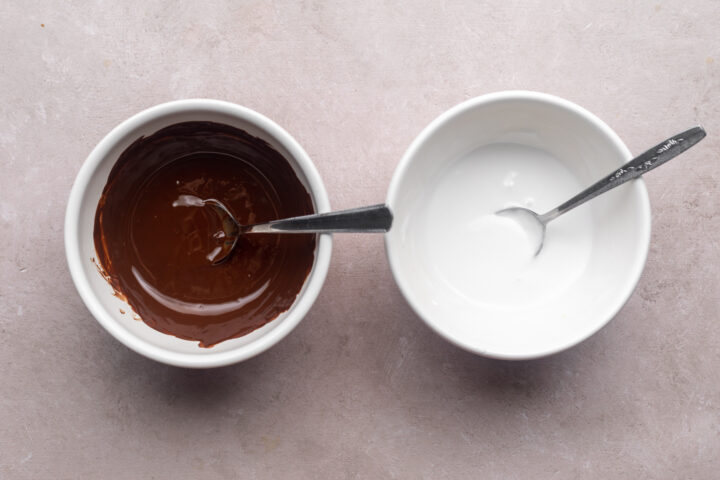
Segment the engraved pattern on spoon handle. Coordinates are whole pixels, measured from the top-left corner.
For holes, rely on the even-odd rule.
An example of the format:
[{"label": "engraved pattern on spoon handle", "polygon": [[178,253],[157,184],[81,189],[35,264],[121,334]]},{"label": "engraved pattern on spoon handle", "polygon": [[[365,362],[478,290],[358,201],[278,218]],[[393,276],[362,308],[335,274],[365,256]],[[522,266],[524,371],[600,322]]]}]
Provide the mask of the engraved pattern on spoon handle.
[{"label": "engraved pattern on spoon handle", "polygon": [[320,214],[316,214],[269,222],[265,224],[254,225],[243,227],[242,233],[272,233],[276,232],[293,233],[304,233],[363,232],[387,232],[392,224],[393,216],[389,208],[385,204]]},{"label": "engraved pattern on spoon handle", "polygon": [[545,223],[590,200],[612,189],[640,176],[672,159],[697,143],[706,136],[705,130],[699,125],[670,138],[643,153],[616,170],[612,173],[589,187],[554,209],[540,216],[541,221]]}]

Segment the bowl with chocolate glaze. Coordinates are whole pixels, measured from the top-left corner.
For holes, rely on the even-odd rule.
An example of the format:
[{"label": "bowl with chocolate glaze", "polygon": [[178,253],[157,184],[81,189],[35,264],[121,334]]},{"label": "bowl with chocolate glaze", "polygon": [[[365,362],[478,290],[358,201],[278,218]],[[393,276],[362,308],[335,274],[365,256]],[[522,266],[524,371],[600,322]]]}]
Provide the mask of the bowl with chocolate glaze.
[{"label": "bowl with chocolate glaze", "polygon": [[243,225],[329,211],[329,202],[322,181],[310,158],[295,140],[273,121],[250,109],[222,101],[199,99],[170,102],[147,109],[117,126],[93,150],[81,168],[70,194],[65,223],[66,253],[71,274],[80,295],[94,317],[116,339],[142,355],[164,363],[183,367],[204,368],[226,365],[248,359],[277,343],[301,321],[321,290],[329,265],[332,238],[328,234],[250,235],[239,237],[231,255],[220,263],[214,261],[226,241],[221,217],[203,202],[220,203]]}]

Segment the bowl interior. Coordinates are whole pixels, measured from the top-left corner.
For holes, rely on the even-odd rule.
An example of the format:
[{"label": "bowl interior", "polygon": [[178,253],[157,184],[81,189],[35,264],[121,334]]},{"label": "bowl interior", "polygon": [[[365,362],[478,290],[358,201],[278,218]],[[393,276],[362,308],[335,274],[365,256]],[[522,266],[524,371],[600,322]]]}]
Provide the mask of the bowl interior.
[{"label": "bowl interior", "polygon": [[[573,220],[587,222],[587,251],[581,262],[570,266],[557,264],[550,282],[565,282],[557,292],[527,304],[493,305],[468,297],[437,278],[424,249],[418,246],[433,225],[427,224],[428,206],[436,186],[468,153],[483,147],[512,144],[540,150],[556,160],[573,177],[575,188],[557,189],[539,183],[533,195],[537,201],[533,208],[541,213],[556,206],[630,159],[630,153],[616,135],[601,121],[576,105],[552,96],[527,92],[513,92],[479,97],[455,107],[427,127],[408,150],[393,178],[387,200],[395,215],[395,224],[386,237],[388,255],[397,283],[407,300],[425,322],[446,339],[473,352],[493,357],[513,359],[532,358],[556,352],[576,344],[598,330],[617,313],[634,289],[645,262],[650,234],[650,214],[646,189],[642,181],[631,182],[606,194],[552,222],[547,228],[562,231]],[[467,188],[474,181],[466,176],[458,181],[458,188]],[[461,263],[464,255],[473,255],[472,251],[458,252],[456,261]],[[564,271],[573,271],[572,276],[563,279]],[[482,178],[478,178],[478,188],[482,188]]]},{"label": "bowl interior", "polygon": [[300,320],[314,300],[324,280],[329,262],[330,236],[320,236],[316,249],[314,265],[301,291],[292,307],[273,321],[243,337],[225,341],[211,348],[200,348],[195,341],[183,340],[154,330],[141,321],[133,319],[132,311],[127,304],[114,296],[111,287],[101,276],[94,262],[96,256],[93,238],[94,218],[97,205],[111,169],[122,151],[139,137],[149,135],[166,126],[185,121],[209,121],[227,124],[244,130],[267,141],[287,159],[310,194],[317,212],[329,211],[329,205],[323,185],[309,158],[289,135],[272,122],[256,113],[235,105],[212,101],[180,101],[154,107],[131,118],[112,131],[93,151],[84,164],[73,188],[66,218],[66,245],[71,273],[81,296],[98,321],[112,334],[128,346],[145,355],[163,362],[184,366],[216,366],[247,358],[269,347],[290,331]]}]

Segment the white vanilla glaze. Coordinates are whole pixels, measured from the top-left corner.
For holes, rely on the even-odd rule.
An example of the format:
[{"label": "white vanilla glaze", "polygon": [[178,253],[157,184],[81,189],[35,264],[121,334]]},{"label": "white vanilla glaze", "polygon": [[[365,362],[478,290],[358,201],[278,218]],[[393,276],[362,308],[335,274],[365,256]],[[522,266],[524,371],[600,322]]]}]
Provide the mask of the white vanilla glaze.
[{"label": "white vanilla glaze", "polygon": [[494,215],[497,211],[510,206],[523,206],[541,214],[574,195],[583,188],[563,164],[542,150],[516,144],[498,143],[478,148],[454,162],[440,175],[415,206],[407,226],[414,257],[431,281],[445,284],[438,291],[451,291],[463,301],[493,309],[524,308],[549,301],[570,287],[582,274],[589,260],[592,247],[592,218],[586,205],[555,220],[548,225],[543,249],[537,257],[523,228],[511,218]]}]

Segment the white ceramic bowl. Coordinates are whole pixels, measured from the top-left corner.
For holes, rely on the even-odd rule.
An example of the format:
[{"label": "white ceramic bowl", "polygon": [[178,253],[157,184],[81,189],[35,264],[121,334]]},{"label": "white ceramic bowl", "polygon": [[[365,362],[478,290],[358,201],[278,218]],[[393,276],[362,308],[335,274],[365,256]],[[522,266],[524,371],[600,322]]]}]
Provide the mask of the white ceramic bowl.
[{"label": "white ceramic bowl", "polygon": [[242,337],[225,341],[211,348],[199,348],[196,342],[184,340],[154,330],[141,321],[133,320],[131,315],[121,315],[119,309],[129,310],[128,306],[113,296],[111,287],[99,274],[92,260],[96,256],[93,239],[94,218],[97,204],[111,169],[121,152],[140,136],[149,135],[166,126],[185,121],[210,121],[227,124],[244,130],[267,141],[289,161],[311,196],[316,212],[326,212],[330,210],[329,200],[319,174],[305,151],[285,130],[266,117],[250,109],[226,102],[202,99],[169,102],[150,108],[128,119],[115,128],[97,145],[83,164],[72,188],[66,213],[65,228],[65,245],[68,264],[76,288],[90,312],[107,331],[126,346],[147,357],[171,365],[195,368],[217,367],[243,361],[264,351],[282,339],[300,322],[315,300],[324,282],[329,266],[331,251],[331,235],[321,235],[316,247],[314,264],[301,292],[289,310],[264,326]]},{"label": "white ceramic bowl", "polygon": [[[538,149],[556,159],[576,185],[568,189],[536,188],[534,209],[542,213],[562,202],[630,159],[630,152],[616,134],[597,117],[575,104],[553,96],[532,92],[514,91],[491,94],[469,100],[449,110],[426,127],[405,153],[392,179],[387,200],[395,215],[394,227],[386,236],[386,249],[393,274],[403,294],[416,313],[436,332],[454,344],[477,354],[502,359],[529,359],[551,354],[575,345],[599,330],[619,311],[634,290],[645,263],[649,245],[651,216],[646,188],[641,179],[628,183],[559,218],[549,225],[545,249],[552,249],[550,235],[565,231],[570,239],[578,232],[567,231],[572,222],[586,222],[586,256],[576,265],[562,265],[562,252],[554,252],[556,265],[548,267],[547,286],[552,293],[524,304],[480,301],[467,293],[466,285],[453,285],[438,278],[438,257],[452,263],[460,270],[472,262],[473,249],[448,249],[440,241],[427,245],[427,238],[433,228],[444,228],[442,214],[454,215],[455,204],[445,201],[444,211],[431,213],[438,191],[451,191],[436,188],[439,182],[446,182],[458,161],[479,148],[493,148],[499,144],[513,144]],[[459,197],[477,181],[478,189],[486,179],[455,175]],[[481,269],[465,273],[468,279],[485,274]],[[533,167],[519,174],[532,175],[543,171]],[[476,198],[475,192],[467,190],[467,198]],[[444,249],[441,256],[434,249]]]}]

